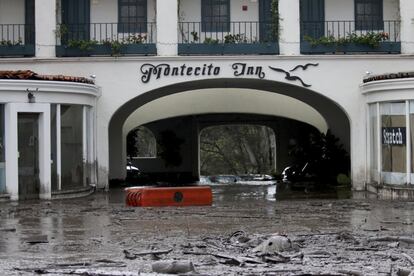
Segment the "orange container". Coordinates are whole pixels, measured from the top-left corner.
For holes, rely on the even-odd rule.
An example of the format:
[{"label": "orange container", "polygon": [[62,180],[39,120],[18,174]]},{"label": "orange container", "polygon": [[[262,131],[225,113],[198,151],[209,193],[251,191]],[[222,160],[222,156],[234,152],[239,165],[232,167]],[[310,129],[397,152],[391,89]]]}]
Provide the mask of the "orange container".
[{"label": "orange container", "polygon": [[195,186],[193,187],[134,187],[125,189],[126,193],[126,204],[129,206],[151,207],[166,206],[204,206],[212,204],[212,192],[210,187],[206,186]]}]

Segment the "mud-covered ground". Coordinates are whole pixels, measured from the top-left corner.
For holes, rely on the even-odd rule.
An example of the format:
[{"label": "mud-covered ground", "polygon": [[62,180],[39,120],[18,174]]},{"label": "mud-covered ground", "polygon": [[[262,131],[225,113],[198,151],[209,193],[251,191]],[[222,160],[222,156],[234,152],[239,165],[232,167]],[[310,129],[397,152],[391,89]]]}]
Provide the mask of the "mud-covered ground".
[{"label": "mud-covered ground", "polygon": [[[288,198],[279,200],[274,198],[275,186],[233,186],[214,186],[214,205],[209,207],[155,208],[139,208],[125,207],[124,194],[120,188],[107,193],[99,192],[86,198],[54,201],[35,201],[15,203],[0,203],[0,275],[33,275],[37,274],[58,275],[72,274],[79,275],[144,275],[152,272],[152,264],[158,260],[192,261],[196,270],[191,274],[214,275],[407,275],[414,266],[414,202],[386,201],[365,198],[363,194],[350,199],[300,199]],[[253,251],[254,247],[275,234],[286,235],[292,242],[293,250],[267,254]]]}]

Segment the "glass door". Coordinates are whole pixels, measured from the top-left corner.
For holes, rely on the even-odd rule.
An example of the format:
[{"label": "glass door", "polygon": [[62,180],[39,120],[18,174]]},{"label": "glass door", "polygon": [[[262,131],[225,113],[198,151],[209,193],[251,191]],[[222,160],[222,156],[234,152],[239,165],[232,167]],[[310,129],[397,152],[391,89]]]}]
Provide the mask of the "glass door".
[{"label": "glass door", "polygon": [[18,116],[18,173],[19,199],[22,200],[39,198],[40,183],[39,178],[39,141],[38,137],[39,133],[38,124],[38,114],[24,113],[20,113]]}]

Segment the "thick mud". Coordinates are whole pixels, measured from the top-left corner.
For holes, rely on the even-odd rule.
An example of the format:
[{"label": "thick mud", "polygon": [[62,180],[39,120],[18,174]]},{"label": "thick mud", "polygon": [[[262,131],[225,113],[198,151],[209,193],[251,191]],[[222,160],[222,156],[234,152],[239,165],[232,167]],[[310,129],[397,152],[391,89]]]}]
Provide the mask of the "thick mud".
[{"label": "thick mud", "polygon": [[[214,196],[214,205],[209,207],[155,208],[141,208],[125,207],[124,194],[120,188],[107,193],[99,192],[86,198],[54,201],[31,201],[15,203],[0,203],[0,275],[33,275],[37,274],[56,275],[74,274],[79,275],[144,275],[152,272],[152,264],[158,260],[170,260],[191,261],[196,269],[192,274],[213,275],[407,275],[414,267],[414,202],[386,201],[366,198],[364,194],[348,199],[324,199],[312,198],[300,192],[279,200],[274,197],[275,189],[274,185],[260,186],[213,186]],[[292,242],[291,250],[280,252],[253,252],[253,248],[268,238],[277,235],[286,235]]]}]

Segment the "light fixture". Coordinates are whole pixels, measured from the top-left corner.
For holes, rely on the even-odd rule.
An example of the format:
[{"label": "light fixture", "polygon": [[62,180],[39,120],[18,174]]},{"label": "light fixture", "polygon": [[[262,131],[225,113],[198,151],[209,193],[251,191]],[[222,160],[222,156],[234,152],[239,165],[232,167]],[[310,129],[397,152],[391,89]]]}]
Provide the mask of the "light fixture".
[{"label": "light fixture", "polygon": [[27,88],[26,91],[28,92],[27,94],[28,102],[30,103],[34,103],[36,102],[36,98],[34,93],[37,92],[38,92],[38,88],[35,89],[37,90],[31,91]]}]

